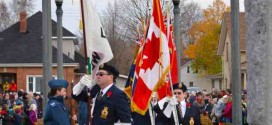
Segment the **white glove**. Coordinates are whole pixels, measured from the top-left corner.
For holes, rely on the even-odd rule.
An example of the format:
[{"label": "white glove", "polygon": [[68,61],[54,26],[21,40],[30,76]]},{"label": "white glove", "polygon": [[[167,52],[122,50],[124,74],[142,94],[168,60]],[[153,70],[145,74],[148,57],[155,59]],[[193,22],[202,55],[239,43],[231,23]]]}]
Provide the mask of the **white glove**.
[{"label": "white glove", "polygon": [[73,94],[77,96],[80,94],[84,87],[85,86],[86,86],[90,89],[92,89],[94,85],[92,82],[91,77],[91,75],[84,75],[80,80],[73,88]]},{"label": "white glove", "polygon": [[77,96],[80,94],[84,87],[85,86],[79,83],[77,83],[73,88],[73,94]]},{"label": "white glove", "polygon": [[162,99],[158,101],[159,108],[162,110],[165,102],[169,101],[171,99],[167,96]]},{"label": "white glove", "polygon": [[166,117],[169,118],[170,118],[173,111],[174,111],[174,107],[178,104],[177,98],[173,96],[174,97],[171,97],[168,104],[163,112]]},{"label": "white glove", "polygon": [[85,75],[80,79],[79,84],[87,86],[89,89],[93,89],[91,88],[95,85],[92,83],[92,79],[91,75]]},{"label": "white glove", "polygon": [[178,103],[177,98],[173,96],[170,100],[169,104],[173,106],[176,106]]}]

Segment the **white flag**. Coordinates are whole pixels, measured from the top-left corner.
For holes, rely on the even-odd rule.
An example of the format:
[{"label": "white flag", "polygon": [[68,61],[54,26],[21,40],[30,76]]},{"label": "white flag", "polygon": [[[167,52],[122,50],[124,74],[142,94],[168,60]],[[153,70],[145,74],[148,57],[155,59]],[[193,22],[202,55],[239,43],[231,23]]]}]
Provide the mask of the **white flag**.
[{"label": "white flag", "polygon": [[87,56],[90,57],[91,61],[92,69],[92,77],[94,80],[95,76],[95,75],[99,68],[99,65],[105,63],[109,61],[113,58],[113,54],[111,48],[103,30],[102,25],[100,21],[100,19],[97,13],[93,8],[92,3],[91,5],[91,0],[81,0],[83,1],[82,5],[84,21],[85,35],[86,40],[86,44]]}]

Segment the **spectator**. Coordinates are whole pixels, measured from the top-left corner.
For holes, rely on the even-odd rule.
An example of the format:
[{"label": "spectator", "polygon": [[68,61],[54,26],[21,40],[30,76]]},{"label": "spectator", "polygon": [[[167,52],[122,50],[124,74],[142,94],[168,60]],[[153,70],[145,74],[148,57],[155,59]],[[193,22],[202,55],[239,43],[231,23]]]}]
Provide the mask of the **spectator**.
[{"label": "spectator", "polygon": [[212,102],[213,104],[213,106],[212,111],[210,116],[212,120],[213,125],[218,125],[218,121],[219,122],[215,114],[215,112],[217,105],[217,98],[213,98]]},{"label": "spectator", "polygon": [[203,113],[203,111],[205,107],[205,103],[203,99],[203,95],[202,92],[198,92],[197,95],[196,99],[193,103],[194,106],[197,107],[200,113]]},{"label": "spectator", "polygon": [[22,113],[22,109],[21,105],[15,105],[13,109],[14,111],[14,125],[23,125],[23,118]]},{"label": "spectator", "polygon": [[225,108],[226,98],[229,96],[225,95],[220,99],[219,99],[215,108],[215,116],[216,116],[218,121],[220,122],[221,120],[222,115],[223,111]]},{"label": "spectator", "polygon": [[30,106],[30,110],[29,115],[30,125],[35,125],[35,124],[37,121],[38,120],[37,115],[37,108],[35,104],[31,104]]},{"label": "spectator", "polygon": [[227,123],[232,123],[232,97],[230,96],[229,95],[226,99],[226,105],[224,110],[222,114],[223,118],[224,118],[224,122]]}]

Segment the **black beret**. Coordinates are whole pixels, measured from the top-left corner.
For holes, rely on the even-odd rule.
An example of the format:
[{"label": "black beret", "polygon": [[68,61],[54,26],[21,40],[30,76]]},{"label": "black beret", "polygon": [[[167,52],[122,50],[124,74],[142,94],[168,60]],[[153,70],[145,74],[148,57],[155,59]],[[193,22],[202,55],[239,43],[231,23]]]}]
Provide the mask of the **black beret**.
[{"label": "black beret", "polygon": [[175,83],[173,86],[173,90],[178,89],[182,90],[183,92],[187,91],[187,87],[182,83]]},{"label": "black beret", "polygon": [[115,68],[112,66],[108,65],[106,63],[102,64],[99,68],[99,70],[106,70],[108,73],[113,75],[114,77],[114,79],[118,77],[119,75],[119,71]]},{"label": "black beret", "polygon": [[67,88],[68,86],[68,81],[60,79],[56,80],[50,80],[49,83],[48,82],[50,88],[55,88],[60,87]]}]

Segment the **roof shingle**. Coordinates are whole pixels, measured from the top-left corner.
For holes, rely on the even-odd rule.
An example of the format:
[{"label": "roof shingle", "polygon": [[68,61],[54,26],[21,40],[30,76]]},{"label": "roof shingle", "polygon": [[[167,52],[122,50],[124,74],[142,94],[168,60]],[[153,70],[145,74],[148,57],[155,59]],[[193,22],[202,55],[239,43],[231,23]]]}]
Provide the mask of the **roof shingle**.
[{"label": "roof shingle", "polygon": [[[0,47],[1,45],[0,54],[0,63],[43,63],[42,54],[42,12],[39,11],[27,19],[27,32],[25,33],[20,33],[19,30],[19,22],[16,23],[10,27],[0,33]],[[52,56],[53,63],[57,63],[57,50],[56,48],[52,46],[52,48],[53,58]],[[76,63],[76,62],[64,54],[63,55],[63,63]],[[65,36],[76,37],[72,33],[67,30],[68,29],[63,28],[63,36]],[[52,20],[52,34],[56,34],[56,30],[57,24],[56,22]]]}]

